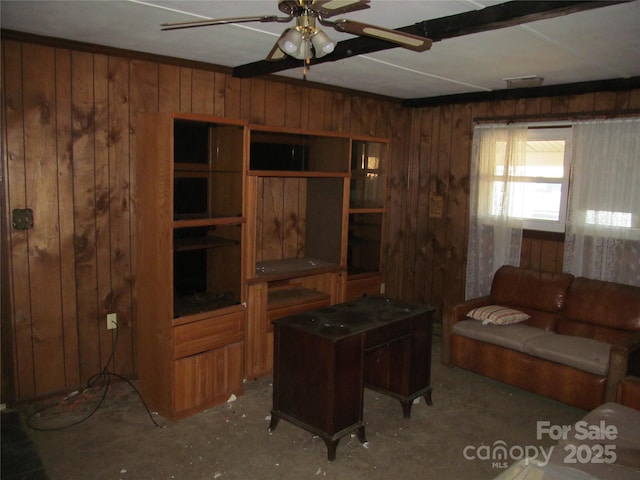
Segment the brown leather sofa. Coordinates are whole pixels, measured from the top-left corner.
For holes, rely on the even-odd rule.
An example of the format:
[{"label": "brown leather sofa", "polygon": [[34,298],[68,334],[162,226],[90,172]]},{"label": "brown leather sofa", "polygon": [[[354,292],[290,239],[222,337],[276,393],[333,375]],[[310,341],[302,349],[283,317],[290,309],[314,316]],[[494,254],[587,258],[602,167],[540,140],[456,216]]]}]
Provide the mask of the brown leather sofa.
[{"label": "brown leather sofa", "polygon": [[[615,401],[619,382],[629,375],[638,375],[640,371],[640,288],[632,286],[594,280],[563,273],[554,273],[509,266],[499,268],[494,277],[490,295],[470,300],[453,307],[443,322],[442,360],[445,365],[461,367],[514,386],[581,408],[590,410],[606,402]],[[488,305],[499,305],[516,309],[529,315],[529,320],[511,325],[485,325],[477,320],[468,319],[467,314],[474,308]]]}]

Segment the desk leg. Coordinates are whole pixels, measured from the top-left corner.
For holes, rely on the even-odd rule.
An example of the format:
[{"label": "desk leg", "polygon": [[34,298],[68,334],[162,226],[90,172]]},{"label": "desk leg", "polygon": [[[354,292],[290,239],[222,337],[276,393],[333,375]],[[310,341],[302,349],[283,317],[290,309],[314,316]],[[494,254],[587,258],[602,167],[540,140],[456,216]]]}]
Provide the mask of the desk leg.
[{"label": "desk leg", "polygon": [[323,438],[326,445],[328,454],[327,457],[328,457],[328,461],[332,461],[335,460],[337,447],[340,440],[340,438],[336,439]]},{"label": "desk leg", "polygon": [[[328,456],[328,460],[331,461],[335,460],[337,447],[340,441],[341,437],[339,438],[323,438],[324,441],[327,448]],[[361,426],[356,429],[356,433],[359,440],[361,444],[366,445],[368,442],[366,438],[365,430],[365,426]]]},{"label": "desk leg", "polygon": [[432,389],[430,386],[427,391],[424,393],[423,397],[428,406],[433,406],[432,395]]},{"label": "desk leg", "polygon": [[[402,406],[403,412],[403,417],[408,419],[411,418],[411,410],[413,402],[413,399],[409,400],[399,400]],[[430,386],[422,395],[425,401],[429,406],[433,406],[432,395],[431,397],[432,389]]]},{"label": "desk leg", "polygon": [[365,430],[365,426],[363,425],[356,430],[356,433],[361,444],[366,445],[368,442],[366,438]]},{"label": "desk leg", "polygon": [[403,417],[407,419],[411,418],[411,410],[413,402],[413,400],[401,400],[400,402],[402,407],[403,413]]},{"label": "desk leg", "polygon": [[271,418],[268,430],[270,433],[274,431],[280,419],[278,415],[273,412],[271,414]]}]

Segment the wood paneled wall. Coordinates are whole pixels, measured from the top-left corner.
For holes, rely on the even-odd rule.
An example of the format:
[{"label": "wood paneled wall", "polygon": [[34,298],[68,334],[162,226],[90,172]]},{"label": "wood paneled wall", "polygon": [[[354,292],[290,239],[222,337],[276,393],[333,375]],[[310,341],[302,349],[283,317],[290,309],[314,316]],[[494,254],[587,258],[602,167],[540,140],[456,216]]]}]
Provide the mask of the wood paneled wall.
[{"label": "wood paneled wall", "polygon": [[520,266],[539,270],[555,272],[562,272],[563,268],[564,242],[564,234],[549,234],[542,232],[525,231],[523,235],[520,262]]},{"label": "wood paneled wall", "polygon": [[[544,117],[548,114],[617,111],[640,107],[640,91],[587,94],[578,96],[443,106],[411,110],[394,101],[314,86],[259,78],[241,80],[216,71],[106,53],[101,49],[93,52],[6,39],[2,41],[2,185],[3,189],[2,292],[3,401],[26,400],[80,387],[107,363],[116,336],[106,329],[106,313],[118,313],[117,346],[110,370],[131,377],[135,376],[135,278],[133,250],[136,180],[133,176],[137,112],[174,111],[210,114],[278,127],[292,127],[391,138],[391,148],[385,283],[388,296],[432,303],[439,311],[463,298],[466,248],[470,143],[474,117],[526,114]],[[11,211],[30,207],[34,213],[34,227],[28,231],[12,228]],[[430,218],[428,206],[432,195],[443,197],[443,215]]]},{"label": "wood paneled wall", "polygon": [[[437,317],[447,313],[447,308],[464,299],[464,284],[468,227],[469,164],[474,122],[478,120],[485,121],[492,119],[505,122],[510,118],[532,121],[579,119],[625,115],[640,108],[640,89],[614,92],[597,92],[579,95],[446,105],[412,110],[408,136],[403,139],[406,151],[394,158],[392,181],[386,280],[389,294],[431,303],[437,310]],[[555,236],[527,236],[523,241],[521,265],[532,268],[557,271],[562,269],[563,241]],[[432,196],[443,198],[443,211],[440,217],[429,215],[429,201]]]},{"label": "wood paneled wall", "polygon": [[305,251],[306,204],[307,186],[307,179],[279,177],[267,177],[256,179],[258,186],[256,221],[256,261],[275,260],[287,258],[293,258],[304,255]]}]

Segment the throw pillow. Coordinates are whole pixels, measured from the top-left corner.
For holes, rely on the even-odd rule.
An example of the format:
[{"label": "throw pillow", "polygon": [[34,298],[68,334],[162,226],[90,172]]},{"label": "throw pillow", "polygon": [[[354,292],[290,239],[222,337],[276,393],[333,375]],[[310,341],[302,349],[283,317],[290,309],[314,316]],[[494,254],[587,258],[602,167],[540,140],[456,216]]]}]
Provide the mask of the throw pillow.
[{"label": "throw pillow", "polygon": [[530,318],[529,314],[513,309],[498,305],[489,305],[491,306],[478,307],[468,312],[467,316],[474,319],[479,320],[484,324],[506,325],[514,323],[522,322]]}]

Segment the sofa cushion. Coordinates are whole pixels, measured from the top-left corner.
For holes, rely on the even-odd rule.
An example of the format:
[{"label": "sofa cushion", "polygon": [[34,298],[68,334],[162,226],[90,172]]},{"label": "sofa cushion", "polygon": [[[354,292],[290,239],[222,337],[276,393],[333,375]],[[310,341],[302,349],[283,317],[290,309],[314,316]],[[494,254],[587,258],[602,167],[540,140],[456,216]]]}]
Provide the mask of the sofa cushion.
[{"label": "sofa cushion", "polygon": [[487,306],[477,307],[468,312],[467,316],[473,319],[482,321],[485,324],[505,325],[522,322],[530,318],[529,315],[518,310],[498,305],[489,305]]},{"label": "sofa cushion", "polygon": [[574,277],[570,274],[547,272],[511,266],[502,266],[497,271],[492,282],[491,295],[493,302],[501,305],[520,306],[546,312],[558,312],[563,308],[567,291]]},{"label": "sofa cushion", "polygon": [[563,314],[567,319],[597,326],[628,331],[635,331],[640,330],[640,287],[578,277],[574,281],[569,289]]},{"label": "sofa cushion", "polygon": [[486,325],[474,320],[464,320],[455,323],[453,327],[453,332],[460,335],[480,341],[497,345],[518,351],[523,352],[524,345],[527,340],[538,337],[545,337],[555,335],[551,332],[521,324],[514,324],[506,326],[494,325],[490,324]]},{"label": "sofa cushion", "polygon": [[523,351],[528,354],[598,375],[606,376],[608,372],[610,344],[588,338],[578,337],[567,335],[555,334],[550,336],[530,338],[525,343]]}]

